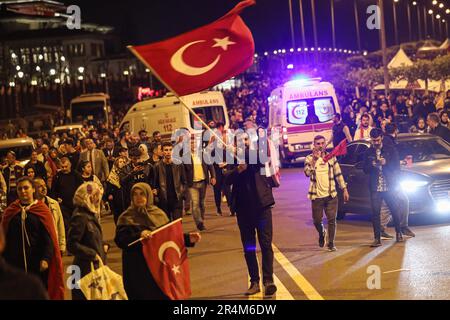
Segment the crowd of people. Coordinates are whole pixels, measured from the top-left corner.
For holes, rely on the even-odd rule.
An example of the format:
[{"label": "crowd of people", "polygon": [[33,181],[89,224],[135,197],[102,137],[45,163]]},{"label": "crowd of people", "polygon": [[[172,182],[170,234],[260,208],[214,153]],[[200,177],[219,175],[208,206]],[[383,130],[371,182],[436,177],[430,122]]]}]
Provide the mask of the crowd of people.
[{"label": "crowd of people", "polygon": [[[116,226],[116,243],[123,251],[123,273],[125,289],[130,299],[163,299],[167,298],[155,283],[139,249],[140,244],[128,249],[128,244],[136,240],[148,238],[151,231],[169,222],[191,215],[199,232],[205,229],[205,199],[208,186],[213,186],[217,215],[225,215],[221,205],[227,203],[231,217],[237,214],[244,248],[253,248],[248,243],[256,243],[254,230],[262,227],[251,218],[245,218],[250,210],[263,212],[265,219],[271,219],[270,208],[273,204],[273,197],[268,197],[268,189],[264,195],[256,194],[257,190],[248,191],[248,185],[260,184],[266,186],[263,182],[247,182],[242,185],[241,179],[236,179],[235,173],[249,172],[249,176],[242,180],[261,180],[260,166],[251,167],[235,166],[225,163],[208,162],[204,154],[207,150],[225,155],[230,152],[223,143],[226,138],[223,123],[213,123],[217,137],[211,136],[202,149],[198,149],[196,142],[188,131],[179,137],[177,143],[185,143],[189,146],[190,160],[186,162],[174,161],[174,143],[161,141],[161,133],[155,130],[150,138],[145,130],[135,133],[123,131],[83,127],[81,131],[75,129],[61,134],[45,134],[34,140],[36,145],[27,164],[23,168],[18,162],[14,151],[8,151],[2,162],[0,176],[3,205],[0,216],[6,242],[3,253],[4,262],[38,277],[50,298],[59,299],[64,297],[61,257],[67,254],[74,257],[73,264],[80,267],[82,277],[89,273],[91,264],[105,261],[109,246],[104,243],[100,218],[109,211],[113,215]],[[271,246],[272,226],[264,225],[265,236],[264,249],[265,263],[264,283],[267,294],[272,295],[276,290],[273,280],[271,268],[273,257]],[[246,250],[245,256],[252,274],[252,283],[259,283],[255,251]],[[185,234],[185,246],[192,246],[201,239],[200,233]],[[84,299],[82,292],[76,288],[72,290],[72,299]],[[256,129],[256,119],[246,120],[245,127]],[[258,197],[267,203],[261,207]],[[256,289],[253,284],[249,293]],[[247,199],[256,199],[254,204]]]},{"label": "crowd of people", "polygon": [[[441,129],[442,126],[450,129],[449,115],[450,107],[450,91],[447,91],[445,98],[442,93],[438,95],[412,94],[403,93],[393,94],[387,97],[383,94],[378,95],[373,99],[365,98],[359,99],[352,96],[341,96],[340,100],[342,112],[341,117],[343,123],[347,127],[352,138],[357,139],[369,138],[370,130],[375,127],[385,130],[387,124],[395,124],[401,133],[431,133],[441,136],[445,141],[450,141],[450,137],[446,134],[446,130]],[[434,120],[430,125],[428,116],[433,113],[431,119],[438,119],[436,127]]]},{"label": "crowd of people", "polygon": [[[207,188],[212,185],[217,215],[225,215],[222,206],[226,202],[231,216],[236,215],[251,283],[247,295],[253,295],[260,291],[260,279],[256,254],[256,231],[263,256],[263,281],[266,294],[271,295],[276,291],[273,279],[272,223],[271,209],[275,203],[270,185],[260,170],[266,163],[249,164],[249,150],[271,149],[259,140],[255,147],[250,136],[245,137],[245,164],[212,163],[207,161],[188,132],[172,142],[163,142],[159,131],[155,131],[149,136],[145,130],[134,132],[120,131],[118,127],[109,130],[101,123],[95,126],[84,125],[81,130],[74,129],[60,134],[42,133],[35,141],[35,147],[27,164],[22,168],[14,151],[8,151],[0,166],[0,255],[0,268],[12,273],[7,264],[35,275],[41,280],[40,285],[30,277],[22,280],[34,283],[35,297],[62,299],[64,295],[61,257],[68,254],[74,257],[74,265],[79,265],[83,276],[89,273],[92,262],[105,262],[109,247],[104,241],[101,225],[101,217],[109,213],[113,215],[116,228],[115,242],[123,251],[123,273],[125,289],[130,299],[166,299],[146,265],[143,257],[141,244],[129,248],[128,243],[150,237],[152,231],[172,221],[191,215],[198,231],[185,235],[185,246],[193,246],[201,239],[200,232],[207,230],[205,200]],[[329,251],[335,251],[337,200],[336,184],[343,189],[344,202],[350,198],[336,157],[327,157],[326,148],[332,144],[336,147],[343,140],[371,139],[373,143],[366,156],[364,171],[370,176],[375,238],[374,247],[381,245],[380,238],[394,238],[386,232],[386,219],[380,215],[392,215],[395,224],[397,241],[403,241],[402,235],[415,236],[407,224],[408,206],[399,206],[408,200],[404,198],[390,196],[399,162],[392,141],[398,132],[415,132],[436,134],[450,143],[450,125],[449,121],[450,91],[446,97],[436,97],[399,94],[395,96],[378,95],[375,99],[358,99],[346,96],[339,97],[343,113],[334,115],[331,139],[327,142],[323,136],[315,136],[312,153],[305,161],[305,174],[311,179],[308,197],[311,201],[314,225],[318,231],[320,247],[324,247],[326,238]],[[230,129],[254,129],[258,137],[264,136],[268,121],[268,95],[283,79],[264,78],[243,82],[241,87],[223,91],[229,109]],[[211,134],[203,146],[202,153],[211,150],[226,155],[231,151],[222,143],[227,140],[224,123],[210,121],[209,124],[223,141]],[[174,146],[180,143],[188,143],[188,162],[181,162],[174,158]],[[82,292],[76,288],[72,290],[72,299],[84,299]],[[328,221],[328,236],[322,222],[324,212]],[[63,124],[64,118],[58,119],[57,124]]]}]

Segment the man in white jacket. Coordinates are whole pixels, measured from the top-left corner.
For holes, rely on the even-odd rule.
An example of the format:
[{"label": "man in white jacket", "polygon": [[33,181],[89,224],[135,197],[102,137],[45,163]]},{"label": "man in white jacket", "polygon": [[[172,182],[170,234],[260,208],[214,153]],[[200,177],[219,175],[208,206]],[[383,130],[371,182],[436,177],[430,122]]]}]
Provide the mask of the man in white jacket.
[{"label": "man in white jacket", "polygon": [[66,238],[65,231],[64,222],[62,214],[59,203],[55,200],[47,196],[47,188],[46,184],[44,180],[40,178],[34,179],[36,191],[36,198],[44,202],[49,208],[52,214],[55,226],[55,229],[58,240],[60,250],[62,255],[66,250]]}]

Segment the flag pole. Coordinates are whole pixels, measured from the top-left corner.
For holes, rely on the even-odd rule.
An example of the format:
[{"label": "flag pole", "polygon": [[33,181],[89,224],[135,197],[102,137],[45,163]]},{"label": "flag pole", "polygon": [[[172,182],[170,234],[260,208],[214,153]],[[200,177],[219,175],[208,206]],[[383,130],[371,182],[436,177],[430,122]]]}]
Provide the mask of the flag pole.
[{"label": "flag pole", "polygon": [[[167,224],[151,232],[150,231],[151,236],[152,236],[157,233],[177,223],[182,221],[182,218],[178,218],[180,219],[174,220],[174,221]],[[127,245],[129,247],[140,242],[146,238],[142,237],[134,241]]]},{"label": "flag pole", "polygon": [[162,84],[173,93],[174,93],[175,97],[178,98],[182,105],[200,122],[207,128],[207,130],[211,132],[222,144],[226,146],[227,149],[231,148],[228,144],[223,141],[222,137],[221,137],[214,132],[203,120],[190,108],[174,90],[163,80],[162,79],[159,75],[142,57],[133,47],[134,46],[127,46],[127,47],[145,66],[149,68],[151,72],[155,75]]}]

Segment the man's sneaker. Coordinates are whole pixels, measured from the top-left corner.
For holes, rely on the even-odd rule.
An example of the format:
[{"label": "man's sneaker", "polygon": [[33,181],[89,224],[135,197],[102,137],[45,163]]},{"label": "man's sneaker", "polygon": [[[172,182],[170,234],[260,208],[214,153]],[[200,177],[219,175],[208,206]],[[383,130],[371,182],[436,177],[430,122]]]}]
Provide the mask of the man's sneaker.
[{"label": "man's sneaker", "polygon": [[277,289],[276,285],[272,282],[266,282],[264,285],[265,288],[264,293],[265,296],[271,296],[276,293]]},{"label": "man's sneaker", "polygon": [[319,236],[319,245],[322,249],[325,245],[325,243],[326,233],[327,233],[325,229],[322,234],[322,235]]},{"label": "man's sneaker", "polygon": [[406,228],[402,228],[402,230],[401,230],[403,235],[409,237],[414,237],[416,236],[414,232],[410,231],[412,230],[408,228],[410,227],[404,227]]},{"label": "man's sneaker", "polygon": [[203,223],[199,223],[197,226],[197,229],[200,231],[205,231],[206,229],[206,228]]},{"label": "man's sneaker", "polygon": [[260,292],[260,287],[258,282],[252,282],[250,285],[249,289],[246,291],[245,295],[248,296],[254,295]]},{"label": "man's sneaker", "polygon": [[220,210],[217,211],[217,216],[222,216],[222,211]]},{"label": "man's sneaker", "polygon": [[381,239],[375,239],[373,243],[372,243],[370,247],[371,247],[373,248],[382,246]]},{"label": "man's sneaker", "polygon": [[396,234],[396,242],[404,242],[403,236],[401,232],[397,233]]},{"label": "man's sneaker", "polygon": [[382,232],[381,233],[381,240],[390,240],[394,239],[394,236],[393,236],[389,234],[384,231]]},{"label": "man's sneaker", "polygon": [[333,243],[329,243],[331,244],[328,244],[328,250],[329,252],[333,252],[337,251],[337,249]]}]

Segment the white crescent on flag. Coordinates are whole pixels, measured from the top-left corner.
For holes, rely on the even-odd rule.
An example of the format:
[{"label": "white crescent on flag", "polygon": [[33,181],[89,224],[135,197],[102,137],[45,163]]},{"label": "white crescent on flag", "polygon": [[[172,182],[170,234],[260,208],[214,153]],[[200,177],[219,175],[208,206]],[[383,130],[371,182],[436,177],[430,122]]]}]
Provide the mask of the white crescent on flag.
[{"label": "white crescent on flag", "polygon": [[[215,67],[219,61],[221,57],[220,53],[213,62],[206,66],[202,67],[194,67],[188,64],[184,61],[183,56],[184,52],[190,47],[198,43],[206,42],[206,40],[199,40],[197,41],[189,42],[176,51],[172,56],[170,62],[171,66],[178,72],[190,76],[198,76],[207,73]],[[229,45],[236,44],[228,39],[230,37],[226,37],[221,39],[214,38],[215,43],[211,48],[217,47],[221,47],[225,52]]]},{"label": "white crescent on flag", "polygon": [[210,64],[204,67],[194,67],[186,64],[182,57],[185,50],[191,46],[197,43],[205,42],[205,40],[199,40],[197,41],[191,42],[183,46],[175,52],[170,61],[171,65],[176,71],[185,75],[192,76],[197,76],[205,73],[209,71],[216,66],[220,59],[220,55],[218,55],[214,61]]},{"label": "white crescent on flag", "polygon": [[163,260],[165,251],[170,248],[172,248],[176,250],[179,256],[180,259],[181,257],[181,252],[179,247],[176,243],[172,241],[169,241],[162,244],[158,252],[158,256],[160,261],[165,265],[167,265],[165,261]]}]

